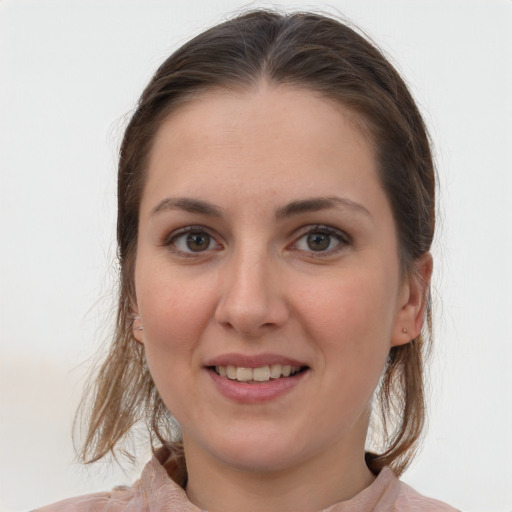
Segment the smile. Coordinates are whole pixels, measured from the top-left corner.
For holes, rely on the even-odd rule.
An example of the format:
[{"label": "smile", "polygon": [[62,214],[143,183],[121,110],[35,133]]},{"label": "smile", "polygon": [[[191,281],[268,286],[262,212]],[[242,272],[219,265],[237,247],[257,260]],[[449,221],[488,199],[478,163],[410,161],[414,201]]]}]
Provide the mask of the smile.
[{"label": "smile", "polygon": [[302,385],[301,383],[309,380],[311,367],[302,361],[293,359],[286,356],[275,354],[268,354],[251,355],[231,353],[221,355],[207,361],[204,367],[216,390],[228,400],[244,404],[260,404],[278,399],[282,396],[287,395]]},{"label": "smile", "polygon": [[240,382],[264,382],[272,379],[287,378],[305,370],[305,367],[277,364],[272,364],[254,368],[231,366],[217,366],[213,367],[214,372],[222,377],[226,377],[231,380],[236,380]]}]

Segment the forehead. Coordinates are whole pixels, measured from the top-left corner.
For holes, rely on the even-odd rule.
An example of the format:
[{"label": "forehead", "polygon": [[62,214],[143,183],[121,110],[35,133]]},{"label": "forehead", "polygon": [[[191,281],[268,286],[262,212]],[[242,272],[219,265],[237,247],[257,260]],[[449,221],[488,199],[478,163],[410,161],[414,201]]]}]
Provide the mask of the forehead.
[{"label": "forehead", "polygon": [[[255,136],[252,132],[263,127],[270,137],[279,131],[280,138],[277,142],[282,142],[282,137],[287,134],[297,140],[300,135],[313,135],[315,131],[338,127],[343,124],[357,132],[360,139],[370,148],[373,144],[371,133],[363,116],[343,104],[306,87],[283,84],[275,85],[263,82],[254,87],[218,88],[209,89],[189,96],[170,113],[162,122],[155,138],[155,143],[163,137],[169,137],[173,131],[183,139],[192,139],[195,143],[198,130],[202,134],[203,142],[207,142],[226,133],[217,129],[237,131],[242,143],[244,135]],[[309,133],[304,132],[305,125],[306,120]],[[179,132],[174,130],[179,124]]]},{"label": "forehead", "polygon": [[220,186],[249,195],[269,193],[274,196],[280,191],[289,195],[298,194],[328,195],[333,187],[341,187],[356,195],[366,187],[380,188],[372,145],[355,114],[343,106],[308,89],[265,85],[245,91],[220,90],[208,91],[182,105],[165,119],[158,131],[150,154],[145,195],[158,195],[159,191],[174,189],[176,193],[199,193],[213,195]]}]

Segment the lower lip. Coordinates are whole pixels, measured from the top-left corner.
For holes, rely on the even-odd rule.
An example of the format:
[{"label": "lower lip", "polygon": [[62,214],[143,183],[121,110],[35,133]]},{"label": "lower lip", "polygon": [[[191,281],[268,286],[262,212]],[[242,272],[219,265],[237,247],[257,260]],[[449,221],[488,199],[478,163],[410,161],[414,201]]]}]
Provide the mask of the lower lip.
[{"label": "lower lip", "polygon": [[269,401],[274,399],[289,392],[301,382],[309,371],[309,369],[298,373],[290,377],[284,377],[267,381],[250,383],[233,380],[227,378],[219,375],[211,369],[206,369],[220,393],[229,399],[240,403],[255,404]]}]

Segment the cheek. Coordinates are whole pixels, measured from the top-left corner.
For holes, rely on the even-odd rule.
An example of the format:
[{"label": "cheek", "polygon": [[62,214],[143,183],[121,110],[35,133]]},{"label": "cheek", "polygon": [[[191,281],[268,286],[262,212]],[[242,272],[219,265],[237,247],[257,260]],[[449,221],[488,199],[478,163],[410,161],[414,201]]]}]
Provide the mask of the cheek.
[{"label": "cheek", "polygon": [[[210,298],[208,294],[196,292],[197,287],[191,286],[190,283],[164,272],[145,272],[142,268],[136,278],[136,289],[140,315],[144,323],[144,348],[147,364],[155,385],[167,408],[182,421],[186,421],[188,409],[186,405],[189,401],[196,404],[195,388],[190,384],[200,366],[197,361],[196,348],[199,344],[207,322],[207,313],[210,309]],[[187,390],[186,398],[179,390]]]},{"label": "cheek", "polygon": [[146,261],[142,257],[136,270],[136,288],[138,309],[144,325],[144,341],[146,356],[151,369],[161,366],[167,366],[171,359],[175,368],[179,371],[180,367],[177,363],[184,359],[190,359],[203,331],[210,320],[213,307],[213,298],[206,283],[201,287],[195,286],[190,279],[173,272],[163,266],[155,265],[145,265]]},{"label": "cheek", "polygon": [[339,334],[355,343],[366,338],[373,338],[376,331],[387,336],[391,335],[395,309],[393,287],[387,288],[385,280],[363,273],[359,274],[353,273],[349,276],[332,279],[322,287],[317,287],[313,294],[310,287],[296,292],[302,298],[301,315],[316,333],[320,339],[327,334]]},{"label": "cheek", "polygon": [[314,293],[304,288],[300,293],[303,299],[301,309],[298,313],[303,325],[321,353],[326,366],[333,365],[342,369],[346,378],[349,374],[357,380],[369,377],[372,382],[378,380],[388,354],[394,325],[395,309],[395,288],[382,273],[358,272],[354,271],[327,282]]}]

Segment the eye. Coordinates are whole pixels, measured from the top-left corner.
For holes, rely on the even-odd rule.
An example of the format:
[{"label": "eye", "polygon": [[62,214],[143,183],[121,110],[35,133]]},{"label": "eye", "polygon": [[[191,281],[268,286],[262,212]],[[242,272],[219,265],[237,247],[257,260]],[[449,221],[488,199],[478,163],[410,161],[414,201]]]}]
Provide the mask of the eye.
[{"label": "eye", "polygon": [[337,229],[326,226],[315,226],[311,228],[294,243],[294,248],[304,252],[325,253],[333,253],[350,243],[349,237],[343,232]]},{"label": "eye", "polygon": [[165,244],[171,248],[174,252],[190,255],[194,253],[203,253],[212,250],[217,250],[222,247],[205,229],[194,226],[183,228],[176,232],[172,233]]}]

